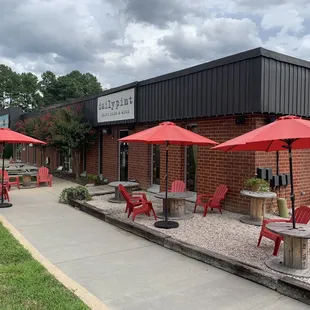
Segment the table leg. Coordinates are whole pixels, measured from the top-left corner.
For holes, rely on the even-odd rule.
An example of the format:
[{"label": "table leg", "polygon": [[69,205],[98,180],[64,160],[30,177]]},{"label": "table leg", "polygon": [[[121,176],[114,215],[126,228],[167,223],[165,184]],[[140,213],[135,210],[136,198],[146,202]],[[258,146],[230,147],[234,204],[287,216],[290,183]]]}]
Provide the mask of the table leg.
[{"label": "table leg", "polygon": [[118,201],[125,201],[124,197],[123,196],[120,192],[118,187],[115,187],[115,200]]},{"label": "table leg", "polygon": [[167,200],[168,210],[168,216],[175,217],[180,217],[185,216],[186,210],[185,204],[185,200],[181,199],[169,199]]},{"label": "table leg", "polygon": [[31,185],[31,176],[25,175],[23,177],[23,186],[26,187],[30,187]]},{"label": "table leg", "polygon": [[251,199],[250,212],[250,219],[254,221],[261,221],[263,217],[263,211],[264,199],[254,198]]},{"label": "table leg", "polygon": [[309,240],[296,237],[285,236],[284,239],[284,258],[283,265],[288,268],[304,270],[308,269],[308,241]]}]

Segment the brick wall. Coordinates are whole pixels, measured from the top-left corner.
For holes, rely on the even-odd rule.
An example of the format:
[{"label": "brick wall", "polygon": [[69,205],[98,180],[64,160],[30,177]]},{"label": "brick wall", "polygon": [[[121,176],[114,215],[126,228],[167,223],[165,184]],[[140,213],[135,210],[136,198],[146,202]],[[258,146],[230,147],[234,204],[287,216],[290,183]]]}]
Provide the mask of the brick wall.
[{"label": "brick wall", "polygon": [[[136,180],[139,183],[141,187],[146,189],[150,187],[151,183],[151,154],[152,150],[151,145],[138,143],[130,143],[128,149],[128,178]],[[151,126],[137,126],[134,130],[130,130],[128,134],[132,134],[146,129]]]},{"label": "brick wall", "polygon": [[[242,213],[248,213],[250,200],[241,196],[240,192],[246,179],[254,176],[258,167],[271,167],[276,174],[276,153],[252,152],[226,152],[210,150],[210,147],[203,147],[199,146],[197,156],[197,192],[202,193],[213,193],[217,185],[225,184],[230,188],[224,203],[224,209]],[[236,125],[234,117],[226,117],[175,122],[184,128],[187,124],[197,123],[197,133],[205,136],[220,143],[250,131],[261,126],[265,125],[265,117],[257,115],[247,116],[244,124]],[[141,185],[143,189],[147,189],[151,181],[151,145],[137,144],[129,144],[129,153],[128,157],[129,167],[129,179],[136,179]],[[294,176],[296,199],[297,205],[310,203],[310,150],[293,151]],[[118,180],[118,130],[126,128],[114,126],[112,135],[105,134],[103,138],[103,175],[111,181]],[[169,188],[172,181],[177,179],[185,180],[185,147],[172,145],[169,148]],[[93,170],[97,175],[98,167],[98,145],[94,144],[87,152],[87,158],[88,168]],[[165,189],[165,147],[164,144],[161,148],[161,190]],[[285,173],[289,171],[288,162],[288,154],[283,150],[280,154],[280,173]],[[129,134],[140,131],[157,124],[137,125],[135,129],[130,131]],[[286,196],[289,204],[289,187],[279,193],[280,198]],[[299,194],[305,192],[304,197]]]},{"label": "brick wall", "polygon": [[[296,200],[296,206],[299,206],[303,204],[309,204],[310,202],[310,150],[292,150],[293,166],[294,185],[294,189]],[[266,152],[256,152],[255,163],[255,167],[265,167],[272,168],[274,174],[276,174],[276,152],[264,153]],[[289,162],[288,151],[279,151],[279,173],[289,173]],[[286,198],[289,207],[291,206],[290,195],[290,186],[284,187],[277,191],[278,197]],[[262,117],[258,117],[256,120],[258,128],[259,127],[265,124]],[[276,206],[276,202],[277,201],[273,200],[274,206]],[[304,195],[300,195],[303,191]]]},{"label": "brick wall", "polygon": [[87,147],[86,152],[86,170],[88,174],[93,174],[98,175],[98,156],[99,140],[99,136],[98,134],[94,143]]},{"label": "brick wall", "polygon": [[118,138],[118,133],[116,129],[113,129],[113,131],[111,135],[105,134],[103,135],[102,154],[103,158],[102,159],[102,170],[103,176],[109,180],[110,182],[118,180],[118,143],[117,136]]}]

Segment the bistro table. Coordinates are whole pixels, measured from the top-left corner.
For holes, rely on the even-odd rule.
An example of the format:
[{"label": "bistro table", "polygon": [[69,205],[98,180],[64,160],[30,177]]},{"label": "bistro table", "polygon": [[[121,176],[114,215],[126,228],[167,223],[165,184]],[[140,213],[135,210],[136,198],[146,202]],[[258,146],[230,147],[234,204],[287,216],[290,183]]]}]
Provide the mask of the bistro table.
[{"label": "bistro table", "polygon": [[275,198],[277,197],[276,193],[272,192],[255,192],[247,190],[243,190],[239,193],[242,195],[251,198],[250,211],[250,215],[247,215],[240,218],[240,221],[247,224],[251,225],[260,226],[262,225],[262,219],[264,218],[265,214],[265,203],[266,199],[270,199]]},{"label": "bistro table", "polygon": [[271,231],[275,233],[284,237],[284,254],[283,258],[273,257],[269,258],[265,263],[269,268],[282,273],[293,275],[293,276],[310,277],[310,274],[308,258],[309,253],[308,244],[308,239],[310,239],[310,226],[305,224],[300,224],[296,223],[296,229],[293,229],[292,223],[269,223],[266,227]]},{"label": "bistro table", "polygon": [[[179,220],[191,218],[193,215],[193,213],[186,213],[186,206],[185,199],[192,197],[194,194],[190,192],[168,192],[167,199],[168,217],[175,220]],[[166,192],[161,192],[155,195],[156,198],[163,199],[164,204],[165,202]],[[157,213],[159,218],[163,218],[165,214],[161,213]]]},{"label": "bistro table", "polygon": [[135,182],[123,181],[115,181],[117,182],[112,182],[108,184],[110,186],[115,188],[115,195],[114,197],[109,199],[109,202],[116,203],[124,203],[125,200],[123,196],[119,191],[118,185],[119,187],[120,183],[122,185],[126,188],[127,192],[130,193],[132,192],[133,188],[139,186],[139,183]]}]

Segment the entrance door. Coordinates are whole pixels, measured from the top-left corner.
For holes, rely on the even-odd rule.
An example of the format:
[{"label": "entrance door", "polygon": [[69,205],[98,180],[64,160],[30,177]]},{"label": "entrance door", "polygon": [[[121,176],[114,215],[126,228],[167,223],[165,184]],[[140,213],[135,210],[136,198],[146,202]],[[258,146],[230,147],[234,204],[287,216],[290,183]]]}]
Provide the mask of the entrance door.
[{"label": "entrance door", "polygon": [[159,185],[160,185],[160,145],[153,145],[152,148],[152,184]]},{"label": "entrance door", "polygon": [[[186,167],[186,186],[188,191],[192,191],[195,192],[196,190],[196,177],[197,171],[197,153],[198,147],[195,145],[191,146],[187,146],[185,150],[186,154],[185,153]],[[190,125],[186,127],[188,128],[187,129],[196,133],[197,125]]]},{"label": "entrance door", "polygon": [[[122,181],[128,181],[128,143],[124,143],[122,142],[120,143],[119,144],[119,180]],[[128,130],[120,130],[119,133],[119,138],[123,138],[127,136],[128,136]]]}]

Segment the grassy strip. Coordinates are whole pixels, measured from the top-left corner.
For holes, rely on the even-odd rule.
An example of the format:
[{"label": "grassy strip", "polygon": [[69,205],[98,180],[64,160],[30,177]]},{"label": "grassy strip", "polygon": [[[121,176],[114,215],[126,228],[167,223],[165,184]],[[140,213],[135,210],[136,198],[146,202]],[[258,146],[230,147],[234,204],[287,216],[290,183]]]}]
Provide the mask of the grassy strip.
[{"label": "grassy strip", "polygon": [[21,246],[18,242],[8,231],[0,222],[0,310],[20,310],[24,309],[39,310],[45,310],[49,309],[54,310],[80,310],[89,309],[81,300],[68,290],[49,273],[40,263],[33,259],[29,252]]}]

